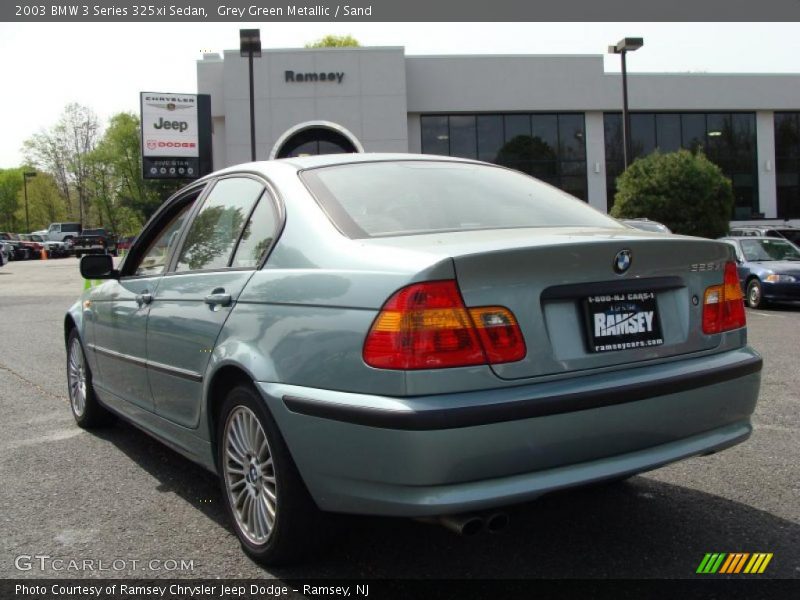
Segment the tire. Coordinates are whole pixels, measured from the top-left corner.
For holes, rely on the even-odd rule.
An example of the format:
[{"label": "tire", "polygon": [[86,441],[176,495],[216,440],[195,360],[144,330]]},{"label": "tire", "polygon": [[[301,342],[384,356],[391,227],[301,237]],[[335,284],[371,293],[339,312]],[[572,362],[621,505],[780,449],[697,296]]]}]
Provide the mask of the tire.
[{"label": "tire", "polygon": [[763,292],[761,284],[758,279],[751,279],[747,284],[746,301],[747,305],[751,308],[760,308],[765,306],[766,302],[763,297]]},{"label": "tire", "polygon": [[222,405],[217,434],[217,462],[221,485],[227,511],[243,549],[253,560],[265,565],[287,564],[315,549],[324,537],[324,518],[307,491],[281,435],[262,398],[252,386],[241,383],[229,391]]},{"label": "tire", "polygon": [[68,394],[70,402],[70,407],[77,424],[84,429],[92,429],[108,425],[114,422],[115,416],[100,404],[93,390],[91,372],[86,361],[85,355],[77,329],[73,328],[68,338],[67,345],[67,368]]}]

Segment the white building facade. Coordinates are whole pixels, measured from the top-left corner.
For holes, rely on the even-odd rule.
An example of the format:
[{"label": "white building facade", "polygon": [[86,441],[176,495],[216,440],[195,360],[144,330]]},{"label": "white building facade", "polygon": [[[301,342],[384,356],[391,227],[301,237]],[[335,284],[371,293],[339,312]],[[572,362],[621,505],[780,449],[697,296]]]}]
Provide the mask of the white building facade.
[{"label": "white building facade", "polygon": [[[557,185],[605,212],[612,206],[616,177],[622,170],[621,75],[604,71],[602,56],[406,56],[403,47],[340,48],[267,50],[254,61],[256,159],[261,160],[304,154],[340,152],[419,152],[475,158],[516,168]],[[655,151],[700,147],[732,179],[736,200],[734,221],[793,220],[800,218],[800,75],[696,74],[635,74],[628,74],[633,158]],[[198,92],[211,95],[214,169],[250,161],[249,81],[247,60],[237,50],[204,56],[197,66]]]}]

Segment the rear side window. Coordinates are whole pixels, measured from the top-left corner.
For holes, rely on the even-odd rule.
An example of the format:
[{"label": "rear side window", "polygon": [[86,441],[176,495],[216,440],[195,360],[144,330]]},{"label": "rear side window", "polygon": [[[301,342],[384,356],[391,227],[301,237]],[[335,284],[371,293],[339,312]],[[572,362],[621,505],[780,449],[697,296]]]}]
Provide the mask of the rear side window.
[{"label": "rear side window", "polygon": [[278,223],[278,217],[271,199],[265,194],[258,203],[251,216],[243,232],[234,256],[231,266],[238,268],[255,268],[266,251],[273,243]]},{"label": "rear side window", "polygon": [[230,177],[217,182],[192,222],[178,260],[176,271],[192,271],[224,268],[228,266],[234,250],[252,209],[264,189],[262,184],[253,179],[241,177]]},{"label": "rear side window", "polygon": [[587,204],[560,190],[518,172],[492,166],[442,161],[389,161],[332,166],[303,171],[301,177],[335,225],[350,238],[359,238],[505,228],[579,226],[625,229],[623,225],[591,208]]},{"label": "rear side window", "polygon": [[61,225],[61,232],[80,232],[81,228],[81,225],[76,223],[75,224],[65,223]]}]

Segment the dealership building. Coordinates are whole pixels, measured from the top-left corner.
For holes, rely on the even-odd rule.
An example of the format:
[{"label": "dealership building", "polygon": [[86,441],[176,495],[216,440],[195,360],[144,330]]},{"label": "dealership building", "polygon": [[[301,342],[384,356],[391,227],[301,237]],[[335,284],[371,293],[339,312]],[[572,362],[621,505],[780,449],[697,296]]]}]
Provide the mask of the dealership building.
[{"label": "dealership building", "polygon": [[[621,74],[604,72],[603,55],[555,55],[406,56],[403,47],[346,48],[265,50],[254,62],[255,131],[257,160],[331,152],[417,152],[473,158],[509,166],[550,182],[606,212],[613,204],[616,178],[623,170]],[[661,151],[701,147],[732,181],[735,195],[734,220],[800,220],[800,74],[635,73],[628,76],[633,158],[645,155],[660,147]],[[211,95],[214,169],[250,161],[249,62],[235,49],[220,54],[207,54],[197,63],[198,93]]]}]

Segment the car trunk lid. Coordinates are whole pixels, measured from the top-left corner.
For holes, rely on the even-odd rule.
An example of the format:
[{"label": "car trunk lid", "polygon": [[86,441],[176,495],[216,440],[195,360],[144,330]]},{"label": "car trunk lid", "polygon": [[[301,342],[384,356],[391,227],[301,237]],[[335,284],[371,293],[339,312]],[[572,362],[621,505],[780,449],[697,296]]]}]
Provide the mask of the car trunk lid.
[{"label": "car trunk lid", "polygon": [[[503,305],[514,313],[524,336],[528,354],[520,361],[490,366],[497,377],[512,380],[614,367],[713,349],[720,344],[720,336],[702,334],[703,293],[707,287],[722,283],[725,262],[731,259],[732,250],[723,243],[696,238],[617,229],[545,228],[533,229],[478,231],[377,240],[372,242],[431,252],[452,258],[458,284],[467,307]],[[630,267],[619,273],[614,268],[615,258],[625,250],[630,256]]]}]

